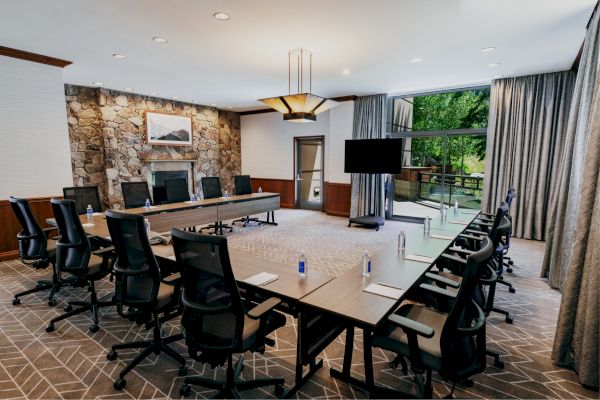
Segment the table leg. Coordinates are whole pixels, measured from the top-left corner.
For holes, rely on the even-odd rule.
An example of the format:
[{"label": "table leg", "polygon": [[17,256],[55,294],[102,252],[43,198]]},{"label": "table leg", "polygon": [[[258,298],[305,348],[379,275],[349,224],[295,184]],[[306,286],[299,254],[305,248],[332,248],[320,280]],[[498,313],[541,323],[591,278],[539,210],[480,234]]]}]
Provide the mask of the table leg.
[{"label": "table leg", "polygon": [[268,211],[267,213],[267,217],[266,221],[264,220],[260,220],[258,221],[264,224],[274,225],[278,225],[279,224],[275,222],[274,211]]}]

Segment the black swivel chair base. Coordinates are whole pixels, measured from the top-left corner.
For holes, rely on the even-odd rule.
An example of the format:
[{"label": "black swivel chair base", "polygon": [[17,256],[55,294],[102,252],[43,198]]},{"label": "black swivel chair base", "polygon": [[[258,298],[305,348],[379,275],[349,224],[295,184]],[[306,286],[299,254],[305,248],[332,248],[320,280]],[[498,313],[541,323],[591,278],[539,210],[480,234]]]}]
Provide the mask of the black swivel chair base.
[{"label": "black swivel chair base", "polygon": [[153,313],[154,329],[152,340],[140,341],[113,345],[107,355],[107,359],[111,361],[115,360],[118,355],[117,350],[124,349],[143,348],[144,350],[123,369],[119,374],[113,385],[115,389],[120,390],[124,389],[126,385],[125,376],[141,362],[152,353],[157,355],[162,352],[168,355],[180,364],[178,372],[179,376],[185,376],[187,371],[185,358],[167,345],[182,339],[184,335],[178,334],[165,338],[161,338],[159,318],[157,313]]},{"label": "black swivel chair base", "polygon": [[[68,302],[68,306],[64,308],[65,314],[63,314],[58,317],[51,320],[45,331],[49,333],[55,331],[55,323],[75,315],[81,314],[88,311],[91,311],[93,319],[93,323],[90,327],[90,332],[94,333],[99,330],[98,310],[102,307],[109,307],[115,304],[112,300],[113,294],[110,294],[98,300],[93,283],[90,285],[91,293],[90,302],[82,302],[78,301]],[[81,307],[73,310],[73,306],[79,306]],[[110,301],[104,301],[109,297]]]},{"label": "black swivel chair base", "polygon": [[276,395],[282,395],[284,391],[284,378],[265,378],[243,381],[239,381],[239,376],[243,368],[243,356],[241,354],[234,368],[232,355],[228,354],[226,381],[216,381],[209,378],[201,377],[186,377],[184,383],[180,389],[180,395],[184,396],[188,396],[191,391],[190,385],[197,385],[217,390],[219,391],[214,398],[241,398],[239,391],[247,390],[265,386],[274,385],[274,390]]},{"label": "black swivel chair base", "polygon": [[213,229],[215,230],[210,234],[220,235],[223,235],[223,229],[233,232],[233,227],[227,224],[223,224],[223,222],[217,222],[214,224],[212,224],[202,228],[200,230],[201,234],[204,230]]},{"label": "black swivel chair base", "polygon": [[84,287],[88,285],[87,281],[74,278],[60,281],[53,273],[52,280],[41,280],[36,283],[36,287],[19,293],[15,294],[11,304],[16,305],[22,304],[20,298],[28,295],[42,291],[49,291],[48,300],[48,306],[53,307],[58,304],[54,298],[63,286]]},{"label": "black swivel chair base", "polygon": [[256,218],[251,218],[248,216],[243,218],[242,218],[232,221],[232,225],[236,223],[237,222],[241,222],[243,227],[245,227],[251,222],[256,222],[258,226],[259,225],[262,225],[263,222],[260,219]]}]

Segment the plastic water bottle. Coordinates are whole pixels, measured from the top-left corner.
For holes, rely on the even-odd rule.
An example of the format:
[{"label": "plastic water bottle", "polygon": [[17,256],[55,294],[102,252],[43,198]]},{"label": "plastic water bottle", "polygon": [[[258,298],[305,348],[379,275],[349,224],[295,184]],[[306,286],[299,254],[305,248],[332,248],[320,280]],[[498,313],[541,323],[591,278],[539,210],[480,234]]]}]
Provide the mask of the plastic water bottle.
[{"label": "plastic water bottle", "polygon": [[399,232],[398,239],[398,251],[402,253],[403,254],[405,253],[406,243],[406,235],[404,231],[403,230]]},{"label": "plastic water bottle", "polygon": [[151,207],[151,203],[149,199],[146,199],[145,202],[145,208],[149,208]]},{"label": "plastic water bottle", "polygon": [[457,214],[459,209],[459,205],[458,200],[455,200],[454,205],[454,213]]},{"label": "plastic water bottle", "polygon": [[431,224],[431,220],[430,217],[426,217],[424,221],[424,235],[428,237],[430,233]]},{"label": "plastic water bottle", "polygon": [[258,189],[258,193],[263,193],[263,190],[261,185]]},{"label": "plastic water bottle", "polygon": [[224,197],[227,198],[229,197],[228,191],[226,189],[224,192]]},{"label": "plastic water bottle", "polygon": [[86,210],[86,214],[88,223],[92,223],[93,221],[93,208],[90,206],[92,205],[88,205]]},{"label": "plastic water bottle", "polygon": [[145,230],[147,235],[151,234],[150,233],[150,223],[148,218],[145,218],[144,220]]},{"label": "plastic water bottle", "polygon": [[447,209],[445,205],[442,205],[441,212],[442,221],[445,221],[447,218]]},{"label": "plastic water bottle", "polygon": [[191,193],[190,196],[190,201],[192,202],[196,202],[196,197],[194,193]]},{"label": "plastic water bottle", "polygon": [[298,273],[300,278],[305,278],[307,275],[307,259],[303,250],[302,252],[301,250],[300,255],[298,262]]},{"label": "plastic water bottle", "polygon": [[368,251],[365,250],[365,251],[362,257],[361,270],[361,274],[363,277],[367,277],[370,275],[371,269],[371,258],[369,255]]}]

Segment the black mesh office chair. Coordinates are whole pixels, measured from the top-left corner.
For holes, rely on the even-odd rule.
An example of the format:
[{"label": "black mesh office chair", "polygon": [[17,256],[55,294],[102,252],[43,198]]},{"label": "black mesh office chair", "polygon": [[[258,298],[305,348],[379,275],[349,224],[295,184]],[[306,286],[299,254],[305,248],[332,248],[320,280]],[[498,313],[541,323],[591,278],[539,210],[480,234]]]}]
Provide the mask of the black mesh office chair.
[{"label": "black mesh office chair", "polygon": [[[223,196],[219,177],[201,177],[201,183],[203,194],[204,199],[209,199],[218,198]],[[214,234],[223,234],[223,229],[226,229],[230,231],[234,231],[232,227],[226,224],[221,221],[216,221],[214,225],[209,225],[200,229],[201,232],[210,229],[214,229]]]},{"label": "black mesh office chair", "polygon": [[421,284],[419,288],[439,297],[444,297],[450,300],[450,307],[447,313],[419,304],[404,304],[373,334],[373,346],[392,351],[409,359],[413,370],[418,374],[426,369],[426,380],[421,392],[424,398],[432,398],[432,371],[437,371],[443,379],[451,381],[455,384],[483,371],[486,365],[486,322],[484,313],[473,297],[478,281],[480,272],[492,255],[493,251],[491,240],[485,238],[480,250],[467,256],[466,263],[460,286],[454,291],[425,283]]},{"label": "black mesh office chair", "polygon": [[[234,178],[235,191],[235,195],[243,195],[252,194],[253,192],[251,183],[251,179],[250,175],[235,175]],[[235,220],[231,223],[241,222],[244,227],[248,225],[249,222],[253,221],[260,225],[261,223],[258,218],[250,218],[250,216],[246,216],[246,217]]]},{"label": "black mesh office chair", "polygon": [[129,208],[144,207],[147,198],[152,203],[152,199],[149,190],[147,182],[122,182],[121,185],[125,209]]},{"label": "black mesh office chair", "polygon": [[[26,199],[16,198],[11,196],[9,200],[14,213],[21,226],[21,230],[17,235],[17,239],[21,263],[36,269],[40,269],[47,268],[51,262],[54,266],[55,261],[56,243],[54,240],[48,240],[47,234],[58,229],[56,228],[48,228],[42,229],[36,220]],[[17,306],[21,302],[20,298],[27,295],[41,291],[50,290],[48,301],[49,306],[54,306],[56,303],[54,299],[55,294],[59,291],[61,284],[53,268],[53,272],[51,280],[37,281],[37,287],[15,294],[12,304]]]},{"label": "black mesh office chair", "polygon": [[126,385],[125,375],[152,353],[157,354],[164,352],[180,364],[179,374],[184,376],[187,372],[184,358],[168,345],[184,337],[180,334],[164,338],[161,335],[161,326],[159,314],[167,315],[178,305],[179,293],[179,278],[177,274],[162,279],[160,269],[154,255],[146,233],[143,216],[117,212],[109,210],[106,214],[107,223],[115,250],[117,254],[117,260],[114,267],[115,277],[115,299],[118,314],[127,318],[141,318],[150,315],[153,320],[153,339],[113,345],[107,356],[107,360],[116,360],[118,349],[140,348],[144,350],[122,370],[114,383],[114,388],[121,391]]},{"label": "black mesh office chair", "polygon": [[[65,309],[66,313],[51,320],[45,332],[53,332],[55,328],[55,323],[70,317],[88,311],[92,311],[93,323],[90,327],[91,332],[99,331],[98,320],[98,308],[106,306],[113,306],[112,301],[104,301],[97,298],[94,283],[104,278],[111,272],[113,257],[112,248],[101,249],[93,252],[91,245],[80,221],[74,200],[67,200],[51,199],[54,215],[61,235],[57,242],[56,259],[55,267],[59,278],[66,273],[88,282],[90,286],[90,302],[71,301]],[[73,306],[81,307],[73,310]]]},{"label": "black mesh office chair", "polygon": [[189,190],[188,185],[187,179],[183,178],[177,178],[173,179],[166,179],[165,182],[166,193],[167,203],[173,203],[182,202],[190,200]]},{"label": "black mesh office chair", "polygon": [[102,212],[103,210],[99,194],[98,186],[85,186],[81,187],[63,187],[63,195],[64,199],[74,200],[76,204],[77,214],[85,214],[87,210],[87,206],[90,204],[94,212]]},{"label": "black mesh office chair", "polygon": [[[217,397],[232,398],[240,398],[238,390],[245,390],[274,384],[277,395],[283,392],[284,378],[270,378],[242,381],[237,380],[244,364],[242,354],[234,367],[232,354],[236,353],[241,354],[247,351],[264,351],[267,323],[270,312],[282,301],[272,297],[246,312],[233,273],[229,257],[226,238],[218,236],[210,236],[173,229],[172,236],[176,259],[181,271],[183,284],[182,303],[184,310],[181,321],[183,334],[191,357],[202,362],[209,362],[213,367],[227,361],[227,369],[225,382],[202,377],[186,377],[180,393],[185,396],[189,395],[191,385],[199,385],[218,390]],[[280,323],[274,329],[285,324],[285,318]]]}]

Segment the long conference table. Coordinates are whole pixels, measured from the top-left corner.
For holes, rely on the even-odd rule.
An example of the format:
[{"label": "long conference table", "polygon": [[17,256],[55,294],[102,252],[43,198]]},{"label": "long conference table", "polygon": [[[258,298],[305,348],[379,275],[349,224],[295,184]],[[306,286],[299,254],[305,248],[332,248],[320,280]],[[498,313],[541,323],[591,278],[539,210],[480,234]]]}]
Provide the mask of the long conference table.
[{"label": "long conference table", "polygon": [[[421,227],[407,232],[406,249],[404,254],[399,251],[396,241],[387,245],[372,257],[372,271],[368,277],[362,277],[359,259],[357,265],[338,277],[311,270],[306,278],[299,278],[295,266],[256,257],[246,251],[229,247],[230,257],[235,278],[245,297],[257,301],[273,296],[282,299],[280,310],[297,318],[298,333],[294,383],[284,396],[290,398],[324,363],[318,356],[336,337],[346,331],[344,358],[342,370],[330,369],[331,376],[362,388],[372,394],[376,391],[373,375],[371,340],[372,334],[405,299],[410,289],[418,287],[424,275],[435,263],[442,253],[452,246],[455,239],[477,218],[479,211],[460,209],[457,213],[450,210],[445,220],[438,216],[431,221],[431,234],[440,238],[425,236]],[[270,223],[274,223],[274,211],[279,208],[279,195],[275,193],[255,193],[257,194],[199,201],[195,204],[188,202],[164,205],[149,209],[145,208],[129,209],[124,211],[143,215],[150,220],[152,231],[165,233],[175,226],[180,228],[226,220],[265,212],[272,215]],[[351,366],[355,327],[363,330],[365,378],[361,379],[351,376]],[[91,225],[84,214],[81,219],[88,234],[109,242],[110,238],[104,215],[97,215]],[[174,272],[178,270],[171,245],[154,244],[152,248],[161,265],[167,271]],[[370,283],[379,283],[401,289],[403,294],[397,299],[363,291]],[[244,280],[262,272],[277,274],[279,279],[261,286],[250,285]],[[429,257],[432,261],[425,262],[409,260],[411,255]],[[47,223],[55,224],[52,218]]]}]

